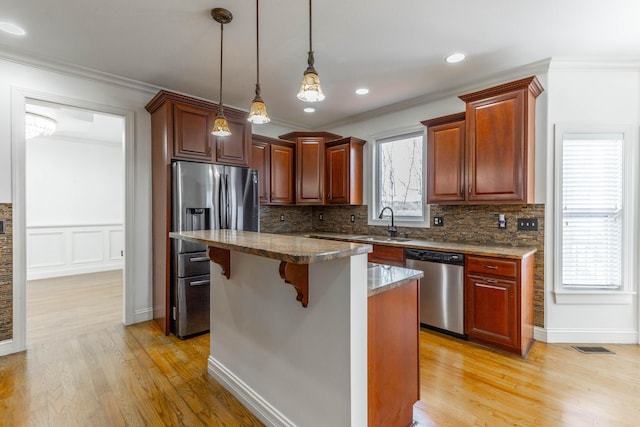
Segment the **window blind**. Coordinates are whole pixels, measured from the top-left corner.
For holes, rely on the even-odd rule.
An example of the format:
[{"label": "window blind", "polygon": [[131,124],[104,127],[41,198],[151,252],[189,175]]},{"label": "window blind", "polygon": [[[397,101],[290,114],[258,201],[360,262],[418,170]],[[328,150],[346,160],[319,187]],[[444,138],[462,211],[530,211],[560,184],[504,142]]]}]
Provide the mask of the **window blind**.
[{"label": "window blind", "polygon": [[622,284],[623,188],[623,134],[601,135],[575,135],[563,136],[562,147],[562,281],[564,288],[601,289],[620,289]]}]

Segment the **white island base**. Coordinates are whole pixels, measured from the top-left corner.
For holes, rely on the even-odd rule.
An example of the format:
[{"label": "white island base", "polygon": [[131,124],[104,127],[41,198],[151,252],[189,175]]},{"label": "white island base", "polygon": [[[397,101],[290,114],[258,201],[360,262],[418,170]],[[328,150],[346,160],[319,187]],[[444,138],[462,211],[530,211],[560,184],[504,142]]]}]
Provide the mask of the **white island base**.
[{"label": "white island base", "polygon": [[304,307],[296,299],[296,290],[279,276],[279,260],[242,252],[230,251],[230,280],[220,274],[221,268],[216,264],[211,264],[211,316],[209,373],[230,391],[267,426],[341,427],[367,425],[367,255],[363,254],[309,264],[308,307]]}]

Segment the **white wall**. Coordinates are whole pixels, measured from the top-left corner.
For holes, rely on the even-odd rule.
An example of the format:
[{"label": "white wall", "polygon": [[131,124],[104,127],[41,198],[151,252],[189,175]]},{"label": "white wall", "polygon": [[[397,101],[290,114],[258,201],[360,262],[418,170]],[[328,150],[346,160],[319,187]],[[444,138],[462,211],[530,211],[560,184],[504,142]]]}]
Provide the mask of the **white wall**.
[{"label": "white wall", "polygon": [[[62,100],[71,105],[81,104],[82,108],[88,105],[97,110],[113,112],[134,113],[133,136],[134,170],[133,183],[135,194],[133,210],[135,216],[130,228],[133,235],[134,247],[130,256],[136,261],[127,267],[132,269],[131,285],[135,288],[133,294],[133,309],[136,321],[147,320],[151,315],[151,281],[150,264],[151,248],[150,228],[151,224],[150,203],[151,194],[150,143],[150,116],[143,107],[157,93],[158,88],[105,75],[98,74],[55,64],[45,63],[0,52],[0,203],[14,203],[20,197],[12,192],[12,116],[20,112],[12,112],[12,92],[19,91],[27,93],[35,99],[39,96],[55,98],[55,102]],[[25,247],[14,247],[14,261],[16,255],[24,251]],[[18,273],[14,272],[14,279]]]},{"label": "white wall", "polygon": [[124,172],[123,149],[121,144],[94,141],[70,139],[51,136],[49,137],[37,137],[26,141],[27,172],[26,187],[26,217],[27,227],[61,225],[122,224],[124,217]]},{"label": "white wall", "polygon": [[[619,125],[632,128],[632,142],[636,147],[633,161],[638,169],[638,127],[640,123],[640,65],[635,64],[555,62],[551,64],[548,81],[549,99],[547,136],[548,142],[547,164],[549,184],[547,190],[551,197],[547,197],[545,232],[545,328],[548,342],[617,342],[638,343],[638,298],[636,294],[629,298],[630,302],[617,304],[606,303],[556,304],[554,292],[554,259],[556,255],[553,247],[555,230],[553,217],[554,211],[553,191],[554,125],[579,125],[591,127]],[[634,230],[627,230],[627,237],[632,240],[637,251],[638,231],[638,217],[633,218]],[[638,292],[638,261],[637,257],[631,261],[634,271],[631,291]],[[635,182],[636,199],[640,189]]]}]

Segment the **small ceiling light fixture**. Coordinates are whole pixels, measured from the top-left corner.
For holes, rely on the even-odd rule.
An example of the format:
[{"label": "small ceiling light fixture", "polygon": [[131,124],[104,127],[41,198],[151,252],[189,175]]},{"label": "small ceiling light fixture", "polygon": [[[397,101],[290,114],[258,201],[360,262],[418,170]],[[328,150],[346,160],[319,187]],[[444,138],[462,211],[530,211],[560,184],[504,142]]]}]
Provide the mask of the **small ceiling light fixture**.
[{"label": "small ceiling light fixture", "polygon": [[270,122],[270,119],[267,112],[265,104],[261,97],[261,90],[259,80],[259,0],[256,0],[256,47],[257,45],[256,53],[257,79],[255,91],[255,96],[252,102],[247,120],[252,123],[257,124],[262,124]]},{"label": "small ceiling light fixture", "polygon": [[29,112],[25,112],[25,135],[26,139],[31,139],[40,136],[50,136],[56,131],[56,121],[49,117],[42,115]]},{"label": "small ceiling light fixture", "polygon": [[306,113],[312,113],[316,111],[315,108],[309,107],[305,107],[303,111]]},{"label": "small ceiling light fixture", "polygon": [[324,100],[325,96],[321,88],[318,74],[314,67],[314,53],[312,47],[312,0],[309,0],[309,40],[308,67],[304,72],[301,86],[297,96],[298,99],[307,102],[318,102]]},{"label": "small ceiling light fixture", "polygon": [[231,135],[231,133],[223,109],[223,96],[222,87],[223,79],[222,75],[223,69],[223,27],[233,19],[231,12],[223,8],[214,8],[211,12],[213,19],[221,24],[220,53],[220,82],[219,105],[219,109],[212,129],[211,134],[222,137]]},{"label": "small ceiling light fixture", "polygon": [[457,63],[462,61],[466,58],[465,54],[461,53],[455,53],[451,55],[450,55],[446,58],[446,62],[449,63]]},{"label": "small ceiling light fixture", "polygon": [[359,95],[365,95],[369,93],[369,89],[365,88],[360,88],[356,90],[355,93]]},{"label": "small ceiling light fixture", "polygon": [[22,28],[14,23],[3,21],[4,22],[0,22],[0,30],[6,33],[13,35],[20,36],[24,36],[27,32]]}]

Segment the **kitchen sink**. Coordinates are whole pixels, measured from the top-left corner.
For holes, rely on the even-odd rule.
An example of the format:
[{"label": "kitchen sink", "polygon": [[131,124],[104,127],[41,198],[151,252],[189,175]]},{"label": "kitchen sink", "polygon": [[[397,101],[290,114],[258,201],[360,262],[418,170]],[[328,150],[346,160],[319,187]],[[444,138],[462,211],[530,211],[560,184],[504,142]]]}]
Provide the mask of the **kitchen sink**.
[{"label": "kitchen sink", "polygon": [[356,236],[350,237],[354,240],[362,241],[381,242],[400,242],[412,240],[410,238],[404,237],[395,237],[375,236],[371,236],[363,235],[361,236]]}]

